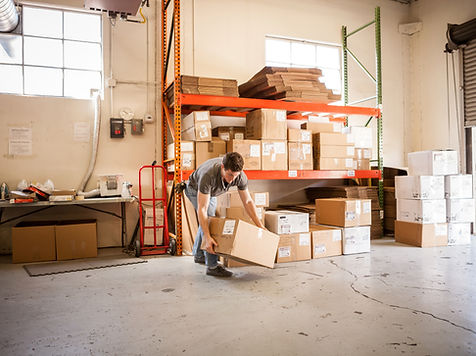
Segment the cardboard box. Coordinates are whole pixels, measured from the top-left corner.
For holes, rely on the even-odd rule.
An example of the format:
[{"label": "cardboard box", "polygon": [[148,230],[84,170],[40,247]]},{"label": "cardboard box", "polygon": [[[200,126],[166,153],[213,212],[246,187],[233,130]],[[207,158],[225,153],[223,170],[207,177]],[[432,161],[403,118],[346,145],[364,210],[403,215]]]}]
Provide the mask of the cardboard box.
[{"label": "cardboard box", "polygon": [[96,220],[78,220],[76,221],[60,221],[55,227],[56,249],[57,260],[67,260],[94,257],[97,257],[97,243]]},{"label": "cardboard box", "polygon": [[464,245],[471,244],[471,223],[448,223],[448,245]]},{"label": "cardboard box", "polygon": [[223,157],[226,153],[226,141],[215,139],[209,142],[196,142],[196,155],[195,153],[196,161],[196,166],[199,167],[203,163],[208,160],[212,158]]},{"label": "cardboard box", "polygon": [[370,148],[355,148],[354,155],[354,159],[359,160],[366,159],[370,160],[372,157],[372,149]]},{"label": "cardboard box", "polygon": [[446,199],[446,206],[447,222],[452,223],[467,223],[475,221],[475,204],[474,199]]},{"label": "cardboard box", "polygon": [[212,138],[210,115],[208,111],[194,111],[184,118],[182,120],[182,124],[181,128],[182,132],[182,140],[199,141],[210,141]]},{"label": "cardboard box", "polygon": [[[154,218],[153,214],[154,212],[152,207],[145,207],[144,227],[160,226],[164,224],[163,208],[159,207],[155,207],[155,225],[154,222]],[[154,245],[154,228],[144,228],[144,245]],[[163,245],[163,228],[156,228],[156,245]]]},{"label": "cardboard box", "polygon": [[303,213],[299,212],[284,210],[277,211],[267,211],[265,214],[265,225],[268,230],[277,234],[291,234],[309,232],[309,213]]},{"label": "cardboard box", "polygon": [[353,138],[354,146],[357,148],[367,148],[371,149],[372,147],[372,128],[368,127],[350,126],[349,129],[349,133]]},{"label": "cardboard box", "polygon": [[453,150],[440,150],[436,151],[422,151],[409,153],[408,156],[409,175],[415,176],[428,175],[454,175],[458,174],[458,159],[457,152]]},{"label": "cardboard box", "polygon": [[[243,206],[239,207],[234,207],[226,208],[225,213],[227,218],[243,220],[244,221],[251,224],[256,225],[253,221],[249,216]],[[265,220],[265,208],[261,207],[256,207],[258,217],[263,224],[264,226]]]},{"label": "cardboard box", "polygon": [[370,226],[357,226],[353,227],[347,227],[342,230],[342,250],[344,255],[351,254],[370,252]]},{"label": "cardboard box", "polygon": [[288,138],[287,138],[289,142],[297,142],[312,143],[312,132],[308,130],[300,129],[289,128],[288,131]]},{"label": "cardboard box", "polygon": [[276,259],[276,263],[291,262],[309,260],[311,259],[311,241],[310,234],[308,231],[307,233],[291,234],[285,234],[279,235],[279,239],[280,237]]},{"label": "cardboard box", "polygon": [[288,162],[287,145],[285,140],[261,140],[261,170],[288,170]]},{"label": "cardboard box", "polygon": [[434,200],[419,200],[401,199],[397,199],[397,220],[409,222],[428,223],[446,223],[446,202],[444,199]]},{"label": "cardboard box", "polygon": [[245,139],[259,139],[282,140],[286,140],[287,136],[286,110],[264,109],[258,109],[247,113],[246,118],[246,124]]},{"label": "cardboard box", "polygon": [[371,168],[370,161],[369,159],[365,159],[357,160],[354,159],[353,164],[353,168],[356,170],[370,170]]},{"label": "cardboard box", "polygon": [[[181,165],[183,170],[195,170],[196,166],[195,161],[195,141],[181,141]],[[175,145],[176,144],[172,143],[167,146],[167,159],[174,159],[175,155]],[[168,172],[174,172],[174,165],[168,165]]]},{"label": "cardboard box", "polygon": [[354,170],[354,163],[353,158],[325,158],[319,157],[314,159],[314,169],[319,170]]},{"label": "cardboard box", "polygon": [[235,139],[242,140],[245,138],[245,127],[240,127],[229,126],[225,127],[215,127],[212,131],[213,136],[220,138],[221,140],[228,141]]},{"label": "cardboard box", "polygon": [[[243,208],[243,204],[239,195],[238,190],[231,190],[217,197],[217,202],[216,217],[226,217],[226,209],[229,208],[235,208],[233,207]],[[250,195],[254,202],[256,207],[269,207],[269,192],[249,192]]]},{"label": "cardboard box", "polygon": [[313,142],[317,142],[321,145],[336,146],[354,146],[353,139],[350,135],[343,133],[329,133],[321,132],[319,133],[313,134]]},{"label": "cardboard box", "polygon": [[310,229],[312,238],[312,257],[313,259],[325,257],[342,255],[342,230],[338,228],[328,226],[318,225],[310,225]]},{"label": "cardboard box", "polygon": [[228,268],[244,267],[252,265],[253,264],[237,261],[232,258],[233,257],[228,256],[224,257],[225,256],[220,256],[220,260],[223,265]]},{"label": "cardboard box", "polygon": [[239,152],[242,156],[244,160],[244,170],[261,170],[261,141],[257,140],[240,140],[234,139],[227,142],[227,152]]},{"label": "cardboard box", "polygon": [[268,231],[242,221],[236,219],[232,219],[209,217],[209,228],[211,236],[217,241],[218,245],[215,249],[215,253],[230,256],[238,260],[263,266],[273,268],[276,254],[279,242],[279,236]]},{"label": "cardboard box", "polygon": [[55,223],[56,222],[48,221],[34,221],[30,222],[26,221],[22,221],[12,228],[12,263],[37,262],[56,260]]},{"label": "cardboard box", "polygon": [[395,193],[397,199],[444,199],[444,176],[395,176]]},{"label": "cardboard box", "polygon": [[313,164],[312,147],[311,143],[293,142],[288,142],[288,153],[289,151],[288,158],[289,156],[288,163],[288,170],[313,170]]},{"label": "cardboard box", "polygon": [[371,225],[371,200],[367,199],[359,200],[361,199],[338,198],[330,198],[326,199],[315,199],[316,209],[316,223],[324,225],[338,226],[341,227],[347,227],[363,225]]},{"label": "cardboard box", "polygon": [[313,145],[313,154],[315,159],[322,158],[346,158],[353,159],[355,154],[355,150],[353,146],[342,146],[326,145],[322,145],[316,140]]},{"label": "cardboard box", "polygon": [[429,224],[424,224],[400,221],[396,220],[395,223],[395,241],[401,243],[421,247],[426,247],[445,246],[448,244],[447,227],[447,223]]},{"label": "cardboard box", "polygon": [[449,176],[445,176],[445,198],[456,199],[460,199],[473,198],[473,188],[472,175],[451,175]]},{"label": "cardboard box", "polygon": [[337,122],[331,122],[327,123],[315,122],[310,121],[302,124],[301,125],[301,129],[305,129],[310,131],[313,133],[318,133],[322,132],[331,133],[341,133],[342,131],[343,126],[341,123]]}]

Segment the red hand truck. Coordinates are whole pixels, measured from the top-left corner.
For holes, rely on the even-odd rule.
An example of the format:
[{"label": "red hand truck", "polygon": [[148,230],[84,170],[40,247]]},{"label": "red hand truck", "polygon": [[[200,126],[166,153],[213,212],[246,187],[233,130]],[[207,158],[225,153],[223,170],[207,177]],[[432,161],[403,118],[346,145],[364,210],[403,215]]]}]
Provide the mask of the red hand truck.
[{"label": "red hand truck", "polygon": [[[142,166],[139,171],[139,200],[140,240],[135,240],[135,253],[136,257],[143,255],[157,255],[171,253],[169,254],[174,255],[176,251],[176,243],[175,239],[169,237],[167,214],[167,174],[166,169],[162,166],[153,164]],[[144,197],[142,186],[143,184],[143,173],[150,169],[151,184],[152,192],[151,197],[145,198]],[[162,179],[162,197],[156,197],[156,179],[157,171],[161,171]],[[145,216],[145,205],[152,206],[153,225],[146,225]],[[145,246],[144,241],[145,230],[153,230],[154,244]],[[163,217],[163,223],[159,225],[157,222],[156,209],[158,205],[162,205]],[[158,232],[162,228],[163,236],[163,243],[160,245],[157,244]]]}]

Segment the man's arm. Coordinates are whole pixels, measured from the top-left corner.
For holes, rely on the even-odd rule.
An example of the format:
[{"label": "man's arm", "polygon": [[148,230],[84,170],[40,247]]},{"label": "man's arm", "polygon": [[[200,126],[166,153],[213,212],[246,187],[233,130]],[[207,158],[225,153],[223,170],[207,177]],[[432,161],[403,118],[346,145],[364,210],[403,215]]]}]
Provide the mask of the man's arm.
[{"label": "man's arm", "polygon": [[249,216],[257,226],[263,229],[267,229],[265,227],[259,218],[257,214],[257,212],[256,207],[249,193],[248,189],[244,189],[246,190],[238,190],[241,200],[246,211]]},{"label": "man's arm", "polygon": [[202,229],[203,233],[203,241],[205,244],[205,249],[208,253],[215,254],[214,247],[218,245],[216,241],[211,237],[209,230],[209,221],[207,212],[209,204],[210,198],[210,194],[205,194],[198,191],[197,200],[198,205],[197,210],[199,223]]}]

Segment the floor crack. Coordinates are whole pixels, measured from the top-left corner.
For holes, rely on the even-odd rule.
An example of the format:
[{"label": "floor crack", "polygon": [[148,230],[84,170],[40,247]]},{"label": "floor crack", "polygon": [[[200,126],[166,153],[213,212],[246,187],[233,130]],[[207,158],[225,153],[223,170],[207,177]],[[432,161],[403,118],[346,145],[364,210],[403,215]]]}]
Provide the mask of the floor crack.
[{"label": "floor crack", "polygon": [[366,298],[376,302],[380,304],[385,305],[389,307],[407,310],[412,312],[430,316],[435,319],[448,323],[456,327],[467,331],[472,333],[476,335],[476,330],[471,329],[461,325],[459,325],[447,319],[436,316],[432,313],[403,306],[396,305],[392,304],[388,304],[384,302],[370,296],[358,290],[354,285],[356,281],[360,278],[351,271],[348,270],[340,266],[331,259],[329,262],[336,267],[347,273],[351,275],[354,279],[350,286],[353,291],[358,294]]}]

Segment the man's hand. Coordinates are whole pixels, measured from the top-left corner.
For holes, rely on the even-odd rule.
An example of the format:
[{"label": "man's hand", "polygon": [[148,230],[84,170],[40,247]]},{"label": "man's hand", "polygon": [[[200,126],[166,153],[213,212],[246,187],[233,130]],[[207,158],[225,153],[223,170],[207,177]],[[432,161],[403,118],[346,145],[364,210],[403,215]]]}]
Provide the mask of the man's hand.
[{"label": "man's hand", "polygon": [[209,236],[205,238],[206,240],[205,244],[205,248],[206,252],[213,254],[215,254],[214,248],[216,247],[214,246],[218,246],[217,242],[210,236]]}]

